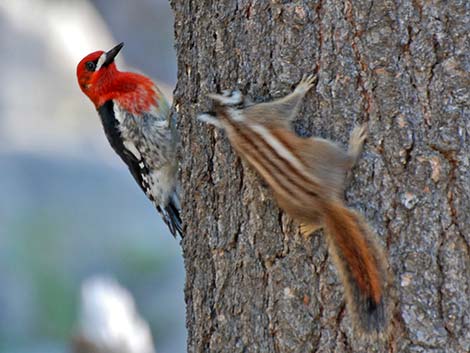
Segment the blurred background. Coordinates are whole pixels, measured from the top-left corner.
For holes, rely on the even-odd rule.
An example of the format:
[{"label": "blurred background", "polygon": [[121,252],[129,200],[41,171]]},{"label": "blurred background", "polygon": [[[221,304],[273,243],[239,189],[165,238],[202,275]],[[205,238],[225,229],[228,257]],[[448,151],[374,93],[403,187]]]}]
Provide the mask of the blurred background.
[{"label": "blurred background", "polygon": [[91,103],[79,89],[75,75],[76,65],[82,57],[95,50],[107,50],[119,42],[126,42],[117,60],[118,67],[144,72],[156,80],[169,99],[176,80],[176,61],[173,46],[173,18],[168,2],[164,0],[17,0],[0,2],[0,158],[0,352],[16,353],[51,352],[69,352],[70,337],[76,332],[78,324],[80,289],[82,282],[91,276],[104,275],[113,278],[128,290],[134,298],[138,312],[149,325],[158,352],[184,352],[186,344],[184,321],[183,279],[184,274],[179,241],[172,238],[151,204],[139,189],[124,165],[113,152],[106,141],[98,116]]}]

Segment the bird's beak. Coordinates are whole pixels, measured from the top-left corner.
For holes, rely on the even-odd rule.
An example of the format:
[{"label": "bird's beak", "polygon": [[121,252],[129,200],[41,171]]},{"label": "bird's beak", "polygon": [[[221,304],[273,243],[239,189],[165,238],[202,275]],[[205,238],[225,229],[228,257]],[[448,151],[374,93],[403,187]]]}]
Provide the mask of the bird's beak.
[{"label": "bird's beak", "polygon": [[106,58],[102,66],[106,66],[112,63],[117,55],[124,45],[124,43],[122,42],[120,43],[111,49],[107,52],[106,53]]}]

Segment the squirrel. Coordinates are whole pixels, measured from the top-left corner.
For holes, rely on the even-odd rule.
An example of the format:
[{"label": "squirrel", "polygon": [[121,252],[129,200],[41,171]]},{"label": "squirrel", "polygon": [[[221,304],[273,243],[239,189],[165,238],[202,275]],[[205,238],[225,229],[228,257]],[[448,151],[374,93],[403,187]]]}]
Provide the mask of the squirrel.
[{"label": "squirrel", "polygon": [[390,276],[385,256],[376,239],[375,235],[361,215],[346,206],[343,201],[344,184],[347,174],[357,162],[367,135],[366,126],[356,126],[350,135],[349,148],[345,151],[331,141],[316,137],[302,138],[295,134],[290,125],[298,112],[301,101],[314,84],[314,75],[303,78],[292,93],[282,98],[269,102],[254,104],[242,95],[240,91],[224,91],[222,95],[216,94],[208,95],[214,102],[214,111],[200,114],[197,119],[225,130],[234,149],[243,158],[262,176],[270,187],[279,206],[290,216],[301,224],[300,230],[303,235],[308,235],[320,228],[324,227],[329,251],[338,270],[345,289],[346,303],[355,327],[360,333],[382,335],[388,331],[390,319],[391,297],[389,291]]}]

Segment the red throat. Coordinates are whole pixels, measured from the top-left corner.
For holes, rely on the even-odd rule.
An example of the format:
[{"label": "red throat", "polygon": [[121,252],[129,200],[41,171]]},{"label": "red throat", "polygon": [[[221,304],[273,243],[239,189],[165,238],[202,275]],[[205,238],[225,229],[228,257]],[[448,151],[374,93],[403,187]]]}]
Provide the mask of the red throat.
[{"label": "red throat", "polygon": [[159,92],[150,79],[142,75],[129,72],[121,72],[117,70],[116,64],[112,62],[108,65],[100,68],[96,71],[89,71],[86,66],[90,61],[98,61],[104,51],[97,51],[86,56],[77,66],[77,77],[81,90],[87,95],[97,108],[101,107],[105,103],[110,100],[117,101],[122,108],[133,114],[138,115],[150,110],[151,106],[157,106],[160,97]]},{"label": "red throat", "polygon": [[158,98],[153,82],[146,77],[138,74],[126,72],[120,72],[116,69],[114,63],[102,72],[98,71],[96,76],[92,81],[92,88],[87,92],[85,92],[95,105],[98,108],[108,101],[113,100],[117,101],[122,108],[133,114],[139,115],[144,112],[149,111],[151,106],[156,106]]}]

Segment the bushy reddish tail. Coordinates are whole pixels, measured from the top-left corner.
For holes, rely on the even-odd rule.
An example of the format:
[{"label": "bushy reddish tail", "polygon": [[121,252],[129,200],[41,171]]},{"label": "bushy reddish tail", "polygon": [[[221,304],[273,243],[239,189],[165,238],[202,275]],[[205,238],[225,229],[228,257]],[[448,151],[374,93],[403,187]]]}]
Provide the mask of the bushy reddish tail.
[{"label": "bushy reddish tail", "polygon": [[385,258],[381,249],[377,243],[374,235],[363,218],[357,213],[342,205],[339,200],[325,205],[324,223],[329,245],[329,249],[342,278],[345,289],[346,301],[354,322],[363,333],[381,333],[387,330],[390,319],[389,309],[391,300],[388,291],[389,276]]}]

